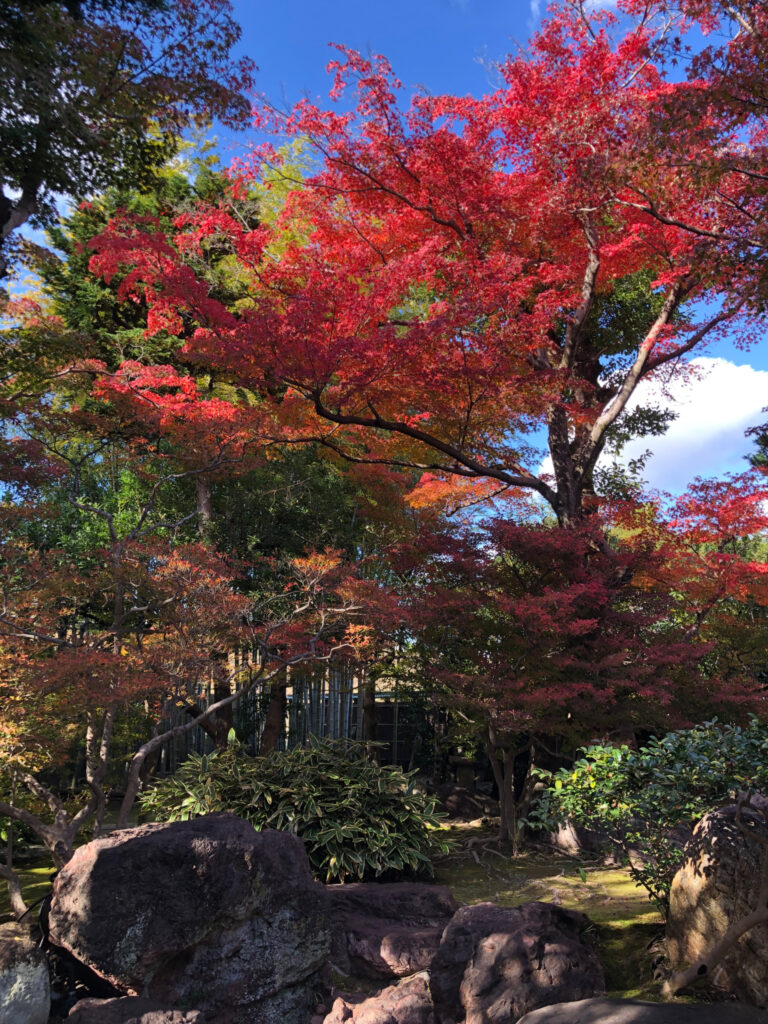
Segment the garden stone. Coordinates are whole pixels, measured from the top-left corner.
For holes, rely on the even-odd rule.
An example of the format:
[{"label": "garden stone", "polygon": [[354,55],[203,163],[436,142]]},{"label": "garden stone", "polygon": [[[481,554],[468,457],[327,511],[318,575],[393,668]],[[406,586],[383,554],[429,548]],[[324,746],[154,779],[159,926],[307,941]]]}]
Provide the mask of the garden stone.
[{"label": "garden stone", "polygon": [[0,1024],[46,1024],[50,1010],[50,991],[49,976],[46,958],[38,948],[29,928],[15,922],[0,925]]},{"label": "garden stone", "polygon": [[[755,909],[760,885],[768,870],[768,827],[762,813],[741,811],[748,835],[741,832],[736,821],[736,806],[728,806],[707,814],[698,824],[685,851],[685,861],[672,882],[667,929],[667,943],[670,960],[676,968],[691,964],[702,958],[723,935],[729,926]],[[768,922],[756,926],[742,936],[712,971],[710,978],[713,984],[756,1006],[768,1007]]]},{"label": "garden stone", "polygon": [[66,1020],[72,1024],[209,1024],[210,1019],[204,1017],[200,1010],[189,1010],[169,1009],[152,1000],[136,997],[106,999],[86,999],[79,1002],[73,1007]]},{"label": "garden stone", "polygon": [[[555,849],[570,856],[578,856],[585,853],[604,857],[606,862],[612,863],[616,862],[616,855],[613,844],[607,834],[597,829],[591,829],[575,824],[572,820],[567,820],[559,825],[558,829],[548,834],[548,840]],[[531,830],[535,839],[539,837]]]},{"label": "garden stone", "polygon": [[768,1015],[751,1007],[728,1003],[710,1004],[651,1003],[642,1001],[597,998],[570,1002],[565,1002],[535,1010],[522,1017],[518,1024],[768,1024]]},{"label": "garden stone", "polygon": [[463,1019],[466,1024],[512,1024],[528,1011],[543,1005],[594,996],[605,988],[603,971],[593,951],[584,938],[590,923],[586,915],[541,902],[532,902],[513,908],[501,908],[489,902],[461,908],[446,928],[438,951],[432,963],[430,987],[437,1021],[443,1024]]},{"label": "garden stone", "polygon": [[240,1024],[282,1024],[309,1020],[316,979],[328,955],[329,941],[323,887],[313,882],[303,845],[297,837],[276,831],[257,832],[246,822],[230,814],[215,814],[183,822],[147,825],[115,833],[81,847],[55,879],[49,922],[51,939],[126,994],[153,998],[165,1006],[186,1005],[214,1015],[225,1010]]},{"label": "garden stone", "polygon": [[481,798],[479,798],[466,787],[449,783],[438,785],[435,791],[439,804],[440,809],[444,811],[450,819],[473,820],[480,818],[485,814],[485,808]]},{"label": "garden stone", "polygon": [[428,968],[438,948],[443,931],[458,907],[447,886],[412,883],[353,883],[345,885],[330,885],[326,887],[332,932],[331,962],[341,973],[373,978],[387,978],[407,976]]},{"label": "garden stone", "polygon": [[434,1024],[432,1002],[429,991],[428,976],[425,972],[420,972],[391,986],[368,998],[354,1003],[342,997],[336,999],[331,1011],[322,1024],[343,1024],[348,1021],[352,1024]]}]

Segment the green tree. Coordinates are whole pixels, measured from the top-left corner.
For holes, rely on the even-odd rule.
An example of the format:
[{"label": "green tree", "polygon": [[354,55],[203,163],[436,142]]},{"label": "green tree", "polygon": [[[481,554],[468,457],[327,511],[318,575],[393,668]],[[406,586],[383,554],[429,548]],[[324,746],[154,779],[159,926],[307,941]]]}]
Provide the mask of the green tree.
[{"label": "green tree", "polygon": [[228,0],[84,0],[65,3],[10,0],[0,12],[0,277],[7,275],[11,258],[8,239],[25,221],[41,227],[55,219],[55,194],[79,200],[118,182],[146,183],[176,148],[181,132],[191,124],[218,118],[235,125],[250,109],[245,94],[251,85],[252,61],[230,59],[230,51],[241,35]]}]

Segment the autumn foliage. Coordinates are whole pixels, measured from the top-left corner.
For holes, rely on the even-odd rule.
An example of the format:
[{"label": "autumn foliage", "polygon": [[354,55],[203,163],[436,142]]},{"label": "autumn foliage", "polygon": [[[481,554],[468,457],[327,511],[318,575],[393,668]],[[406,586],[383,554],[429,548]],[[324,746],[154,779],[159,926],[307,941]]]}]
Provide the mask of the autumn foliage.
[{"label": "autumn foliage", "polygon": [[[597,31],[575,14],[559,11],[532,41],[530,52],[503,65],[504,86],[484,98],[416,95],[404,111],[398,82],[384,58],[365,59],[346,49],[332,65],[334,110],[304,101],[285,116],[266,106],[256,113],[256,128],[310,140],[321,168],[290,192],[277,221],[248,230],[221,204],[180,218],[174,240],[144,225],[119,224],[95,242],[94,270],[110,275],[121,272],[124,294],[141,294],[151,304],[151,325],[188,326],[187,356],[271,398],[288,431],[303,433],[357,461],[385,461],[440,475],[488,479],[537,492],[564,523],[579,519],[592,491],[595,465],[640,381],[658,374],[726,327],[749,341],[758,283],[752,263],[734,261],[734,240],[761,208],[762,190],[728,164],[702,175],[699,164],[715,145],[725,151],[743,146],[729,118],[709,113],[708,130],[695,133],[658,115],[694,85],[673,85],[653,60],[651,30],[640,25],[612,44],[610,15]],[[185,260],[214,242],[228,245],[250,287],[250,302],[233,311],[215,298]],[[613,332],[602,331],[601,317],[622,283],[640,274],[644,280],[644,309]],[[281,156],[267,144],[236,169],[235,195]],[[554,479],[541,474],[526,442],[536,424],[547,430]]]},{"label": "autumn foliage", "polygon": [[[754,665],[734,656],[729,642],[768,605],[765,569],[754,540],[766,530],[766,486],[760,474],[692,485],[678,500],[643,492],[642,480],[607,476],[602,458],[632,437],[662,434],[668,419],[657,408],[633,407],[643,382],[688,373],[686,358],[726,335],[747,346],[759,335],[765,304],[765,104],[757,85],[765,66],[763,12],[746,5],[621,1],[617,12],[555,5],[526,52],[505,61],[498,89],[482,97],[414,95],[409,102],[386,59],[338,47],[327,108],[306,100],[284,113],[263,101],[254,111],[255,150],[230,170],[227,184],[173,210],[134,216],[123,210],[89,244],[91,274],[141,320],[145,338],[173,354],[168,362],[102,357],[34,302],[16,310],[31,355],[4,380],[0,469],[9,484],[6,598],[0,621],[3,658],[14,669],[4,693],[3,745],[26,778],[66,741],[55,723],[93,716],[90,784],[97,804],[110,709],[134,700],[180,701],[222,746],[236,695],[296,660],[326,658],[341,649],[374,662],[396,634],[406,639],[429,696],[472,714],[486,742],[502,796],[503,828],[515,839],[521,794],[514,784],[517,760],[542,738],[683,725],[715,710],[731,716],[765,708]],[[358,492],[353,514],[367,525],[347,550],[246,559],[214,547],[211,495],[303,446]],[[682,73],[674,67],[690,27],[723,29],[731,19],[743,25],[735,38],[705,47]],[[259,651],[244,678],[231,676],[225,654],[245,644]],[[216,683],[214,705],[204,714],[191,695],[203,675]],[[128,777],[131,800],[139,786],[141,765],[162,741],[141,746]],[[312,151],[308,171],[299,177],[285,139]],[[76,544],[52,524],[65,510],[77,519]]]}]

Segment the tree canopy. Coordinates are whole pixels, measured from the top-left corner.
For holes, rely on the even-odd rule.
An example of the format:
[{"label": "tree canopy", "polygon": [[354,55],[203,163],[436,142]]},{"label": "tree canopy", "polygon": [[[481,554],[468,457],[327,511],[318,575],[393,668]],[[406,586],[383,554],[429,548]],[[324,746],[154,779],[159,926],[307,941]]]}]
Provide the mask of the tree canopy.
[{"label": "tree canopy", "polygon": [[[744,133],[753,129],[754,158],[763,151],[759,116],[735,128],[730,110],[710,112],[706,132],[659,114],[692,92],[692,82],[670,82],[650,28],[640,24],[614,43],[606,26],[596,30],[566,8],[554,14],[531,43],[530,51],[503,65],[504,87],[483,98],[417,95],[403,112],[399,84],[384,58],[366,59],[348,50],[333,65],[333,100],[354,88],[355,107],[324,110],[306,100],[285,117],[266,106],[257,117],[258,127],[311,140],[321,167],[289,194],[277,223],[246,230],[221,202],[182,220],[174,243],[144,225],[117,227],[100,241],[93,265],[108,275],[132,265],[123,294],[141,294],[151,305],[150,325],[171,329],[183,319],[196,325],[186,349],[192,357],[271,397],[285,421],[351,460],[398,465],[440,475],[479,478],[534,491],[549,504],[562,525],[579,520],[591,500],[595,465],[641,380],[680,369],[684,357],[728,328],[747,343],[761,311],[760,260],[745,262],[745,249],[760,243],[745,234],[745,224],[760,221],[764,189],[734,161],[711,163],[711,151],[742,153]],[[214,239],[226,238],[250,284],[251,303],[233,313],[179,263]],[[616,331],[605,330],[605,312],[631,278],[646,296]],[[537,425],[546,428],[553,478],[543,476],[526,442]],[[240,168],[241,189],[260,177],[265,160],[279,163],[279,154],[266,147]],[[299,223],[304,229],[274,256],[276,246]]]},{"label": "tree canopy", "polygon": [[55,216],[55,196],[80,200],[119,181],[146,182],[175,149],[180,134],[189,124],[218,118],[232,124],[246,116],[253,63],[229,58],[240,33],[227,0],[206,0],[202,3],[174,0],[89,0],[75,3],[10,1],[0,12],[0,274],[8,273],[11,234],[23,223],[46,224]]},{"label": "tree canopy", "polygon": [[[285,665],[343,654],[362,664],[395,660],[429,696],[472,715],[497,773],[506,834],[517,835],[519,757],[544,736],[586,737],[594,729],[682,726],[707,714],[766,713],[758,651],[768,602],[763,549],[768,491],[760,467],[727,481],[695,481],[675,499],[644,492],[637,474],[605,471],[600,458],[636,436],[659,436],[674,414],[650,405],[631,408],[642,382],[691,375],[689,359],[715,338],[751,345],[765,326],[765,13],[748,5],[620,1],[617,13],[568,3],[554,8],[526,50],[504,62],[501,86],[484,97],[414,95],[408,103],[387,59],[340,48],[327,107],[306,100],[283,114],[265,101],[254,112],[259,145],[225,174],[201,164],[197,176],[161,165],[190,121],[213,115],[242,121],[250,66],[227,56],[237,34],[226,2],[51,2],[9,6],[4,59],[16,62],[1,95],[6,118],[4,238],[27,218],[53,219],[52,193],[87,199],[50,230],[58,254],[35,253],[43,291],[10,302],[0,410],[6,425],[0,451],[8,534],[0,644],[13,678],[3,699],[8,762],[35,796],[48,800],[30,769],[54,758],[56,718],[87,723],[90,799],[78,825],[102,803],[105,750],[116,709],[142,696],[157,709],[172,701],[190,717],[177,731],[204,723],[220,748],[228,742],[232,704],[261,678],[270,684],[276,718],[284,717]],[[141,782],[142,762],[163,742],[161,734],[142,744],[131,765],[124,815]],[[677,71],[687,32],[717,28],[719,36]],[[45,839],[71,848],[73,820]],[[248,644],[255,657],[230,664],[227,654]],[[212,685],[210,708],[196,700],[203,678]]]}]

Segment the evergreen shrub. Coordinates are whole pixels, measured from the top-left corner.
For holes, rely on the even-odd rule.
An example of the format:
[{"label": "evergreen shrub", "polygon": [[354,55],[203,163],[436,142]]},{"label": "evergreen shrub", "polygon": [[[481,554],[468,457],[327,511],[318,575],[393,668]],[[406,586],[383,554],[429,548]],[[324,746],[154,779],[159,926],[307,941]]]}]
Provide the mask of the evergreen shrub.
[{"label": "evergreen shrub", "polygon": [[448,846],[441,834],[441,817],[435,812],[433,800],[414,789],[412,775],[392,766],[382,766],[367,757],[362,743],[313,739],[308,746],[255,758],[244,753],[235,745],[211,755],[191,755],[173,776],[161,781],[143,793],[141,804],[144,817],[160,821],[184,820],[209,813],[229,811],[249,821],[258,830],[269,828],[291,832],[303,839],[315,877],[326,882],[369,879],[393,872],[432,876],[432,857],[447,852]]},{"label": "evergreen shrub", "polygon": [[636,750],[625,746],[592,745],[581,749],[582,757],[571,767],[552,773],[538,773],[547,784],[541,800],[528,822],[535,827],[550,829],[567,820],[583,826],[601,829],[628,854],[630,872],[665,914],[672,880],[684,857],[678,830],[680,826],[691,828],[711,809],[733,802],[740,793],[760,792],[768,796],[768,727],[753,716],[746,728],[712,721],[689,729],[672,732]]}]

